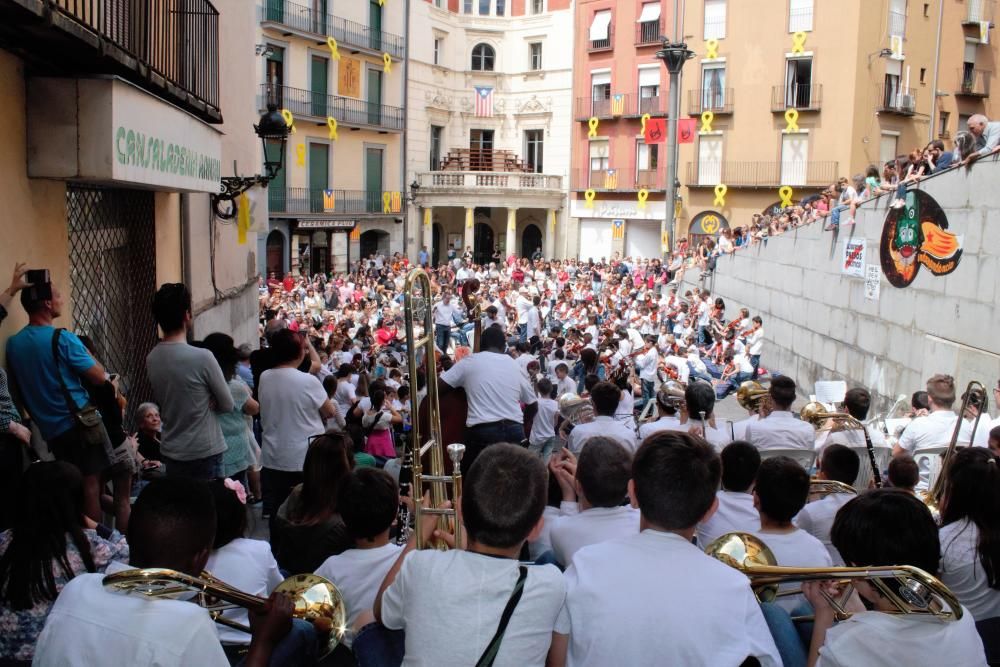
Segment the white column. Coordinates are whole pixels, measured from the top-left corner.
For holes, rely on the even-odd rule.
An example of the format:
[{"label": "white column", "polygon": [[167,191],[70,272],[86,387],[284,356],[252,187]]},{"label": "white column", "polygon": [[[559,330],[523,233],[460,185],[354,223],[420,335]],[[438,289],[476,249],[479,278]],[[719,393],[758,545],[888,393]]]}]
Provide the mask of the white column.
[{"label": "white column", "polygon": [[464,246],[456,250],[459,257],[464,253],[466,248],[472,248],[475,252],[474,243],[474,208],[470,207],[466,208],[464,236]]},{"label": "white column", "polygon": [[517,212],[517,208],[508,208],[507,213],[506,246],[506,254],[508,256],[516,251],[516,233],[517,225],[516,220]]},{"label": "white column", "polygon": [[556,235],[556,221],[557,213],[555,209],[548,209],[545,225],[543,254],[546,258],[551,259],[557,256],[555,247]]},{"label": "white column", "polygon": [[[433,258],[433,250],[432,246],[433,238],[433,224],[432,207],[424,207],[421,225],[421,234],[417,235],[421,240],[420,244],[422,248],[426,248],[429,258]],[[418,248],[418,258],[420,248]]]}]

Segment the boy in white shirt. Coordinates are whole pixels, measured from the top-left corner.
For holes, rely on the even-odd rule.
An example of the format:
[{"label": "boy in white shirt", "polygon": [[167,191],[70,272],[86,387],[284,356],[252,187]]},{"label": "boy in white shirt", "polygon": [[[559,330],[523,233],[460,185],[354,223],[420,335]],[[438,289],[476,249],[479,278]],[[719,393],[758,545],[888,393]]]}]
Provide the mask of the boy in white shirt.
[{"label": "boy in white shirt", "polygon": [[668,430],[683,430],[680,419],[677,415],[679,408],[684,403],[683,391],[677,383],[663,383],[656,395],[656,402],[659,418],[655,421],[646,423],[639,427],[638,435],[640,442],[657,432]]},{"label": "boy in white shirt", "polygon": [[[843,566],[843,560],[830,541],[830,531],[835,517],[840,508],[857,495],[850,493],[832,493],[820,499],[807,504],[794,519],[794,524],[822,542],[827,549],[835,566]],[[851,486],[856,478],[860,467],[860,458],[856,452],[842,444],[830,444],[822,451],[817,479],[837,481]]]},{"label": "boy in white shirt", "polygon": [[575,381],[569,377],[569,370],[568,365],[564,362],[558,362],[555,367],[555,372],[557,380],[556,387],[556,394],[557,398],[562,396],[567,393],[571,393],[575,394],[577,390],[577,385]]},{"label": "boy in white shirt", "polygon": [[635,455],[628,491],[632,506],[641,510],[640,534],[588,546],[576,553],[566,574],[567,597],[554,634],[549,664],[554,666],[663,665],[739,665],[750,655],[767,667],[782,663],[746,576],[710,557],[691,542],[698,524],[711,516],[716,506],[715,493],[720,477],[720,460],[711,447],[701,439],[681,432],[659,432],[646,440]]},{"label": "boy in white shirt", "polygon": [[[857,604],[847,611],[855,612],[849,619],[834,625],[835,612],[820,592],[828,582],[807,582],[801,587],[816,612],[809,657],[809,666],[828,667],[855,665],[948,665],[952,667],[978,667],[987,664],[982,640],[977,632],[973,615],[963,606],[961,619],[944,622],[930,615],[896,614],[886,595],[868,581],[860,580],[854,584],[858,594],[871,605],[871,612]],[[940,544],[937,527],[927,507],[913,495],[894,489],[876,489],[852,499],[838,513],[831,531],[832,542],[849,566],[867,567],[911,565],[937,576],[940,559]],[[881,583],[900,596],[900,583],[891,579],[880,579]]]},{"label": "boy in white shirt", "polygon": [[722,468],[721,481],[722,487],[716,494],[718,509],[711,518],[699,524],[697,533],[699,546],[704,549],[715,540],[725,534],[732,532],[756,532],[760,530],[760,516],[754,505],[752,489],[761,460],[759,452],[749,442],[737,441],[731,443],[724,448],[720,456]]},{"label": "boy in white shirt", "polygon": [[602,436],[609,437],[617,441],[626,449],[633,453],[637,447],[636,432],[614,417],[621,399],[621,390],[614,384],[602,381],[594,385],[590,391],[590,397],[594,406],[595,416],[594,420],[590,422],[576,425],[570,433],[567,445],[574,454],[578,454],[585,445],[588,438],[596,436]]},{"label": "boy in white shirt", "polygon": [[557,562],[565,566],[569,565],[574,554],[585,546],[616,538],[639,534],[639,513],[623,503],[626,499],[627,485],[631,475],[632,457],[617,441],[598,436],[589,439],[578,460],[566,449],[558,459],[552,459],[548,470],[556,476],[562,491],[564,503],[578,503],[580,513],[557,518],[551,529],[550,540]]},{"label": "boy in white shirt", "polygon": [[[348,614],[347,627],[364,633],[364,628],[355,626],[360,617],[368,618],[380,585],[399,555],[402,546],[390,542],[390,529],[397,515],[399,496],[395,480],[389,473],[376,468],[364,467],[353,471],[342,483],[338,494],[337,507],[349,534],[354,539],[355,547],[344,552],[330,557],[316,570],[316,574],[328,579],[341,591]],[[345,635],[345,644],[351,646],[351,634]]]},{"label": "boy in white shirt", "polygon": [[[494,667],[544,666],[555,623],[565,597],[565,581],[555,565],[523,566],[517,562],[524,542],[535,539],[542,529],[547,490],[545,469],[538,457],[518,446],[500,443],[484,449],[466,474],[461,502],[461,515],[468,544],[464,549],[416,551],[412,539],[386,577],[374,602],[374,616],[387,628],[405,630],[405,664],[436,665],[475,665],[499,634],[500,642],[495,654]],[[417,528],[453,545],[455,537],[434,529],[434,522]],[[503,614],[512,604],[515,608],[511,615]],[[499,632],[504,617],[510,622]]]},{"label": "boy in white shirt", "polygon": [[544,377],[538,380],[536,387],[538,410],[533,420],[529,440],[529,449],[540,456],[546,463],[552,454],[559,451],[562,446],[561,440],[556,436],[555,427],[558,414],[558,402],[550,398],[552,390],[552,384],[549,379]]}]

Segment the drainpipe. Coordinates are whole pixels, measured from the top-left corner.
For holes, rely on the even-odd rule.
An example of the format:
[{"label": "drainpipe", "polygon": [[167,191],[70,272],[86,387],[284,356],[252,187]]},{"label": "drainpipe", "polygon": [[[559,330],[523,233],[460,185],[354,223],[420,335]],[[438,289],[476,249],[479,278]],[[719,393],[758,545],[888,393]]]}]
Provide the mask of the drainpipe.
[{"label": "drainpipe", "polygon": [[410,0],[405,0],[403,72],[403,98],[402,102],[403,118],[403,127],[401,137],[401,160],[400,171],[402,198],[402,203],[404,207],[403,220],[403,255],[409,259],[409,219],[411,210],[416,205],[407,202],[408,187],[407,180],[407,166],[408,155],[407,148],[408,126],[408,100],[409,78],[408,74],[410,38],[410,15],[411,9]]},{"label": "drainpipe", "polygon": [[937,111],[938,103],[938,87],[941,51],[942,27],[944,0],[939,0],[939,11],[936,40],[935,55],[933,78],[932,103],[928,142],[933,141],[936,135],[936,124],[938,121],[938,115]]}]

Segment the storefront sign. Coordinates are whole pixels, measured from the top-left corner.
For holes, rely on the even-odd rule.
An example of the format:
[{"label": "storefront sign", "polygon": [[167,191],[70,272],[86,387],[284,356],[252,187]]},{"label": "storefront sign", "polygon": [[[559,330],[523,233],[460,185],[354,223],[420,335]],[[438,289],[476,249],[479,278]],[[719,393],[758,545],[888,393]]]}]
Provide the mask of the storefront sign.
[{"label": "storefront sign", "polygon": [[841,258],[841,270],[844,275],[860,278],[865,278],[866,244],[865,238],[856,238],[852,239],[848,238],[843,243]]},{"label": "storefront sign", "polygon": [[29,117],[29,175],[36,177],[123,184],[167,191],[219,192],[221,176],[221,135],[218,130],[139,88],[120,79],[56,79],[34,78],[29,81],[28,108],[34,110]]},{"label": "storefront sign", "polygon": [[353,229],[356,224],[356,220],[298,220],[297,227],[301,229]]},{"label": "storefront sign", "polygon": [[584,200],[571,200],[571,216],[579,218],[596,218],[612,220],[617,219],[663,220],[666,213],[665,203],[661,201],[647,201],[644,208],[639,208],[639,201],[602,201],[598,199],[593,204],[593,208],[587,208]]}]

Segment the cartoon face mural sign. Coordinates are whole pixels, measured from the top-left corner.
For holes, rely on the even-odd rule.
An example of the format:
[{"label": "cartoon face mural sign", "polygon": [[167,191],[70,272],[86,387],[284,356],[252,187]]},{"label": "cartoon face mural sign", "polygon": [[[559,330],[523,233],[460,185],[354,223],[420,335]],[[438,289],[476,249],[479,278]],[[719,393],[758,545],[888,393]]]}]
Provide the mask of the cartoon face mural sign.
[{"label": "cartoon face mural sign", "polygon": [[904,207],[890,210],[883,227],[880,245],[880,257],[883,272],[890,284],[898,288],[908,287],[915,279],[922,265],[936,276],[952,273],[958,266],[962,253],[962,238],[949,231],[947,217],[935,200],[924,191],[912,190],[907,193]]}]

